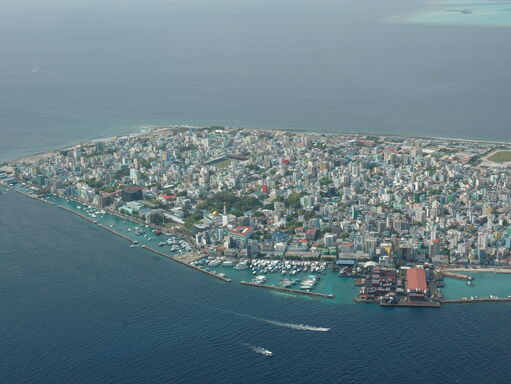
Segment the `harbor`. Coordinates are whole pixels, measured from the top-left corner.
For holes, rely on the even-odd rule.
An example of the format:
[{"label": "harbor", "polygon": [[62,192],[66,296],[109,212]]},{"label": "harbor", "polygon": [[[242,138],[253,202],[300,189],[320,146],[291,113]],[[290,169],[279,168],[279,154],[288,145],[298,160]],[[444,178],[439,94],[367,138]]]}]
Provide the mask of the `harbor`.
[{"label": "harbor", "polygon": [[441,302],[442,304],[457,303],[472,303],[493,302],[511,302],[511,296],[509,297],[504,297],[506,298],[498,297],[485,297],[481,298],[473,297],[469,298],[465,297],[460,299],[452,300],[442,300]]},{"label": "harbor", "polygon": [[449,277],[461,280],[472,280],[472,277],[470,276],[458,273],[450,272],[451,271],[440,270],[440,272],[443,276],[448,277]]},{"label": "harbor", "polygon": [[294,294],[298,294],[307,295],[315,297],[326,298],[331,299],[335,296],[332,294],[327,294],[316,292],[293,289],[281,287],[271,285],[257,284],[259,283],[241,281],[240,284],[248,286],[257,287],[273,290],[289,293]]},{"label": "harbor", "polygon": [[[259,287],[272,291],[294,295],[328,299],[334,303],[376,303],[383,307],[414,307],[437,308],[445,304],[458,303],[509,302],[509,277],[510,269],[500,268],[438,268],[433,276],[434,287],[434,300],[420,301],[403,299],[396,301],[385,294],[373,297],[357,294],[358,289],[373,285],[373,280],[357,269],[349,267],[333,268],[332,263],[307,261],[260,259],[234,259],[214,257],[207,257],[193,250],[191,246],[181,249],[184,240],[169,234],[155,235],[155,228],[75,201],[54,195],[37,195],[25,189],[16,188],[12,190],[25,196],[62,209],[102,228],[131,243],[130,247],[138,247],[181,264],[224,282],[234,281],[246,286]],[[385,274],[376,270],[376,276],[382,278]],[[167,237],[169,241],[161,241]],[[405,286],[402,282],[400,288]]]},{"label": "harbor", "polygon": [[[146,226],[142,229],[136,225],[140,223],[106,212],[102,212],[96,208],[83,206],[83,203],[53,195],[47,195],[41,196],[25,191],[19,187],[14,189],[15,192],[27,197],[64,210],[81,218],[121,238],[130,242],[132,247],[137,246],[148,251],[176,262],[225,282],[230,282],[231,280],[223,274],[210,271],[193,264],[194,261],[204,256],[192,252],[192,247],[187,244],[182,248],[185,252],[175,246],[171,248],[171,252],[167,253],[155,249],[151,242],[156,231],[153,227]],[[175,236],[170,236],[171,240],[171,244],[178,242],[183,245],[185,240],[176,240]],[[162,241],[158,246],[162,247]],[[122,229],[126,229],[123,234]],[[113,229],[118,227],[120,230]]]}]

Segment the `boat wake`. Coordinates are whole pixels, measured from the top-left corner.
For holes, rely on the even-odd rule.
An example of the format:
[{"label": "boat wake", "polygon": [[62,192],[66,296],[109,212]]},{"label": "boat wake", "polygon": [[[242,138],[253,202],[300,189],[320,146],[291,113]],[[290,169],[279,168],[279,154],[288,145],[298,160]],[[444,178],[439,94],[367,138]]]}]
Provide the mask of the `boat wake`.
[{"label": "boat wake", "polygon": [[272,320],[260,318],[243,313],[228,310],[224,310],[217,308],[209,306],[204,306],[212,310],[220,311],[231,314],[237,316],[243,317],[275,326],[297,330],[301,331],[322,332],[327,332],[331,330],[331,328],[323,327],[319,327],[310,325],[295,323],[289,323]]},{"label": "boat wake", "polygon": [[253,351],[259,354],[270,357],[271,356],[273,356],[273,353],[270,351],[262,347],[255,346],[248,344],[243,344],[247,347]]},{"label": "boat wake", "polygon": [[313,326],[301,324],[288,323],[270,320],[263,319],[259,319],[269,324],[281,327],[290,328],[290,329],[306,331],[322,332],[326,332],[330,331],[330,328]]}]

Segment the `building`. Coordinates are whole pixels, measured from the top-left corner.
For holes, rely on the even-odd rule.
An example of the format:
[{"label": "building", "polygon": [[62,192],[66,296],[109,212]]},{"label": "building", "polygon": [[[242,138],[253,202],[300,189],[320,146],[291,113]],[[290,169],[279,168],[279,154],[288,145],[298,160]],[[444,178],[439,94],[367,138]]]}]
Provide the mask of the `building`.
[{"label": "building", "polygon": [[426,293],[428,289],[426,279],[426,274],[424,269],[413,268],[408,269],[406,274],[407,278],[406,289],[407,287],[407,292],[412,293]]},{"label": "building", "polygon": [[128,202],[138,200],[142,200],[143,198],[142,190],[138,188],[132,188],[130,189],[126,189],[121,191],[121,197],[123,201]]},{"label": "building", "polygon": [[252,235],[254,231],[254,228],[250,226],[237,226],[229,232],[231,238],[235,243],[238,248],[244,248]]}]

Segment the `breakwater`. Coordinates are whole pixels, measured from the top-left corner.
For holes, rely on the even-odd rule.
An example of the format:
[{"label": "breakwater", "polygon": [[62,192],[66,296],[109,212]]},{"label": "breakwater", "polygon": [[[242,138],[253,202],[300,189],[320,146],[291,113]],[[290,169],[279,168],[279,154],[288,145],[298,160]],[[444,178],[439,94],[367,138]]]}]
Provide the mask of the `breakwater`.
[{"label": "breakwater", "polygon": [[494,297],[485,297],[483,298],[467,298],[448,300],[442,300],[441,302],[442,304],[455,303],[469,303],[490,302],[511,302],[511,297],[502,298]]},{"label": "breakwater", "polygon": [[147,245],[141,245],[141,248],[145,249],[156,254],[167,258],[177,262],[195,270],[199,271],[208,275],[216,278],[225,282],[231,282],[231,279],[228,278],[222,275],[209,271],[179,259],[154,249],[146,246]]},{"label": "breakwater", "polygon": [[[182,260],[149,247],[145,245],[141,245],[141,248],[145,249],[151,252],[177,262],[190,268],[194,269],[225,282],[231,282],[231,279],[227,278],[224,276],[206,270]],[[15,191],[20,194],[29,198],[34,199],[39,201],[62,209],[66,211],[76,215],[89,222],[97,225],[96,221],[84,215],[69,208],[53,203],[41,198],[36,195],[27,193],[16,189]],[[137,243],[137,241],[132,239],[127,236],[104,225],[98,223],[98,226],[132,243]]]},{"label": "breakwater", "polygon": [[465,271],[473,273],[482,272],[492,273],[503,274],[511,274],[511,268],[507,267],[480,267],[467,270],[467,268],[466,268],[449,267],[448,269],[444,269],[444,271],[455,272],[465,272]]},{"label": "breakwater", "polygon": [[442,271],[440,272],[443,276],[462,280],[472,280],[472,277],[470,276],[458,273],[456,273],[448,271]]},{"label": "breakwater", "polygon": [[300,294],[324,298],[334,298],[334,294],[326,294],[322,293],[299,290],[288,288],[280,287],[272,285],[266,285],[249,282],[241,281],[240,284],[250,286],[264,288],[272,290],[281,291],[294,294]]},{"label": "breakwater", "polygon": [[98,226],[118,236],[135,244],[138,242],[134,240],[125,235],[122,234],[108,227],[101,224],[98,224]]},{"label": "breakwater", "polygon": [[437,302],[431,302],[427,301],[421,302],[417,302],[403,301],[405,302],[393,303],[384,303],[380,302],[379,304],[380,306],[389,307],[415,307],[434,308],[439,308],[441,303]]}]

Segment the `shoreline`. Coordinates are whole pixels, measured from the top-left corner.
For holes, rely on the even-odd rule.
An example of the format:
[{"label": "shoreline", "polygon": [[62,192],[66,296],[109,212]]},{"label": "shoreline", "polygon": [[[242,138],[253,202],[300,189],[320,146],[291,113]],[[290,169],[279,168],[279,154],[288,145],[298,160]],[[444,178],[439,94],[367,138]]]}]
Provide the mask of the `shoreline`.
[{"label": "shoreline", "polygon": [[[41,198],[41,197],[24,192],[14,188],[15,192],[25,197],[62,209],[79,217],[91,224],[97,225],[100,228],[106,230],[119,237],[133,244],[137,244],[137,241],[132,239],[125,235],[102,224],[84,215],[69,208],[53,203]],[[179,263],[193,269],[204,273],[210,276],[225,282],[231,282],[231,279],[216,273],[204,269],[192,264],[187,260],[182,260],[169,254],[166,254],[141,243],[140,248]],[[131,222],[141,224],[136,221],[108,212],[108,213],[125,220],[130,220]],[[198,255],[193,261],[203,257]],[[179,236],[178,234],[173,236]]]},{"label": "shoreline", "polygon": [[[511,296],[503,297],[493,297],[477,297],[471,298],[465,297],[454,299],[442,299],[433,305],[421,303],[412,305],[410,304],[383,304],[379,303],[380,306],[395,307],[439,307],[443,304],[460,303],[469,304],[467,303],[500,302],[511,302]],[[67,207],[48,201],[34,194],[31,194],[14,188],[15,192],[23,196],[46,204],[55,207],[60,208],[81,218],[87,222],[107,231],[133,244],[138,242],[111,228]],[[210,271],[193,264],[188,260],[183,260],[168,254],[166,254],[145,244],[140,244],[139,248],[144,249],[152,253],[183,265],[208,275],[224,282],[231,282],[234,281],[223,274]],[[281,287],[272,285],[258,284],[244,281],[240,281],[241,285],[264,288],[268,290],[274,290],[292,294],[305,295],[325,299],[333,299],[335,296],[331,293],[326,293],[306,291]],[[511,268],[497,268],[493,267],[473,268],[453,267],[441,268],[440,266],[439,271],[452,272],[489,273],[504,274],[511,274]],[[106,212],[109,214],[136,224],[140,224],[139,222],[110,212]],[[73,199],[74,202],[86,204]],[[202,258],[198,254],[196,259]],[[60,197],[58,194],[54,196]]]},{"label": "shoreline", "polygon": [[[324,131],[312,129],[304,130],[288,128],[281,128],[277,129],[267,128],[260,128],[224,126],[218,126],[218,129],[236,129],[252,131],[266,131],[287,133],[304,134],[326,136],[372,136],[386,138],[395,138],[443,141],[457,143],[467,143],[471,144],[511,146],[511,141],[484,140],[482,139],[465,139],[449,137],[431,136],[391,133],[361,132],[354,132],[344,131],[340,132]],[[144,128],[131,132],[127,131],[122,133],[117,136],[98,137],[89,139],[85,139],[78,142],[61,147],[50,149],[46,151],[38,152],[10,159],[0,160],[0,168],[9,163],[16,162],[24,162],[33,163],[58,152],[62,151],[69,150],[78,145],[85,145],[92,144],[99,141],[108,140],[115,138],[138,137],[150,137],[166,131],[182,128],[193,128],[198,129],[216,127],[213,125],[209,126],[187,125],[171,125],[165,126],[159,126],[151,128]]]}]

